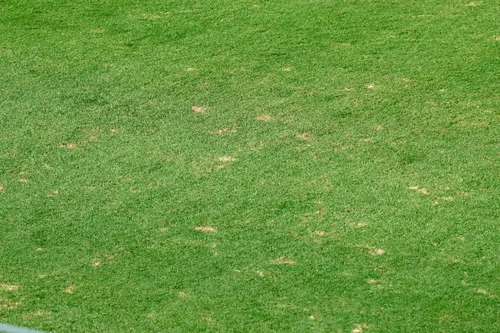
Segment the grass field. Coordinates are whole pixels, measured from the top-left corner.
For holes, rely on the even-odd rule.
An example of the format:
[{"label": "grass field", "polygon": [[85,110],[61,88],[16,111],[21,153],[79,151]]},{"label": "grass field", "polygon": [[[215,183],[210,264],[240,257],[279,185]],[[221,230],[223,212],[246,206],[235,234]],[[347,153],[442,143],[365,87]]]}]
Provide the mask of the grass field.
[{"label": "grass field", "polygon": [[496,1],[242,0],[194,1],[0,0],[0,322],[57,332],[488,332],[500,332],[500,178],[500,3]]}]

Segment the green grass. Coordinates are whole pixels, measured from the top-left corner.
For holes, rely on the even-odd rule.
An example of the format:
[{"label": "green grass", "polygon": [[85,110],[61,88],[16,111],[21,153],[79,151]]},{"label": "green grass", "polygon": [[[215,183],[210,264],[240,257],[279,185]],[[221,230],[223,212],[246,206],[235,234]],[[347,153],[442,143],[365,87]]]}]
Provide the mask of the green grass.
[{"label": "green grass", "polygon": [[[2,0],[0,10],[0,321],[59,333],[70,332],[499,332],[499,246],[500,4],[496,1],[372,1],[296,0],[104,1]],[[192,112],[192,106],[204,107],[204,112]]]}]

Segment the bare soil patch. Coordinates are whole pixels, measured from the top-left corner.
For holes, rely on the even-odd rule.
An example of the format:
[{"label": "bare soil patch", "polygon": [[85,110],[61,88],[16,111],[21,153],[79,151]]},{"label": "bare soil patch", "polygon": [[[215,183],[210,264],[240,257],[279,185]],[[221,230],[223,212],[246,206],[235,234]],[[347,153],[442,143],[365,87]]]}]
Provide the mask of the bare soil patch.
[{"label": "bare soil patch", "polygon": [[273,117],[269,115],[261,115],[257,117],[256,120],[261,121],[269,121],[273,119]]},{"label": "bare soil patch", "polygon": [[418,186],[409,186],[411,187],[407,187],[409,188],[407,189],[414,190],[418,191],[425,195],[428,195],[429,193],[429,192],[426,188],[422,188]]},{"label": "bare soil patch", "polygon": [[308,133],[304,133],[300,134],[297,134],[296,137],[300,140],[306,141],[310,139],[310,134]]},{"label": "bare soil patch", "polygon": [[217,159],[221,162],[231,162],[236,161],[236,158],[229,156],[222,156]]},{"label": "bare soil patch", "polygon": [[230,133],[235,133],[237,131],[237,127],[229,128],[225,127],[227,128],[224,128],[212,131],[211,133],[217,135],[222,135]]},{"label": "bare soil patch", "polygon": [[195,227],[195,230],[205,232],[216,232],[216,229],[212,227],[208,226],[199,226]]},{"label": "bare soil patch", "polygon": [[204,113],[207,109],[207,107],[203,106],[193,106],[192,109],[193,112],[198,113]]},{"label": "bare soil patch", "polygon": [[19,302],[15,302],[5,298],[0,297],[0,311],[3,309],[14,309],[20,304]]},{"label": "bare soil patch", "polygon": [[295,264],[295,261],[293,259],[287,258],[283,256],[278,258],[274,260],[272,260],[273,265],[274,264],[287,265]]},{"label": "bare soil patch", "polygon": [[5,284],[1,283],[3,284],[0,284],[0,290],[9,291],[16,291],[21,287],[17,285]]},{"label": "bare soil patch", "polygon": [[71,294],[74,292],[76,286],[73,284],[71,285],[70,285],[63,290],[64,293]]},{"label": "bare soil patch", "polygon": [[350,225],[355,228],[361,228],[368,227],[369,225],[369,223],[365,222],[353,222],[355,223],[351,223]]}]

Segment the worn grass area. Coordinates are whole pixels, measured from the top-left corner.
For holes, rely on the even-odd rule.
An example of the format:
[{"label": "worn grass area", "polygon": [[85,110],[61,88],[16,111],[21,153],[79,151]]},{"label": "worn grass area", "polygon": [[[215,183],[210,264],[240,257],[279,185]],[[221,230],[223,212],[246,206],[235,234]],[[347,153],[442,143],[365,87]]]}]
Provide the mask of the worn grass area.
[{"label": "worn grass area", "polygon": [[272,332],[499,332],[499,270],[500,4],[496,1],[376,1],[244,0],[192,1],[2,0],[0,12],[0,321],[56,332]]}]

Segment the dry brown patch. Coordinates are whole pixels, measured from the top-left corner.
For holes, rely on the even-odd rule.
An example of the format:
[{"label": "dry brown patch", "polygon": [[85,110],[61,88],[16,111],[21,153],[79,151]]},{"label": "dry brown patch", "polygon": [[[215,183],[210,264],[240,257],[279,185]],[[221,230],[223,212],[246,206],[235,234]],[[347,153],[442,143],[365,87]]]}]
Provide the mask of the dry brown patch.
[{"label": "dry brown patch", "polygon": [[500,34],[499,36],[494,36],[493,38],[495,39],[493,40],[500,41]]},{"label": "dry brown patch", "polygon": [[92,267],[96,268],[100,266],[101,265],[101,261],[97,259],[93,259],[92,262]]},{"label": "dry brown patch", "polygon": [[351,226],[355,228],[363,228],[369,226],[369,223],[365,222],[353,222],[355,223],[351,223]]},{"label": "dry brown patch", "polygon": [[371,138],[362,138],[361,137],[360,142],[373,142],[373,139]]},{"label": "dry brown patch", "polygon": [[368,282],[369,284],[373,284],[372,285],[377,283],[377,280],[373,279],[369,279]]},{"label": "dry brown patch", "polygon": [[256,120],[261,121],[269,121],[273,119],[273,117],[269,115],[261,115],[257,117]]},{"label": "dry brown patch", "polygon": [[417,186],[409,186],[411,187],[407,187],[409,188],[407,189],[414,190],[418,191],[425,195],[428,195],[429,193],[429,191],[425,188],[421,188]]},{"label": "dry brown patch", "polygon": [[310,318],[308,319],[314,320],[317,318],[313,315],[312,315],[308,317]]},{"label": "dry brown patch", "polygon": [[216,229],[212,227],[208,226],[199,226],[195,227],[195,230],[205,232],[216,232]]},{"label": "dry brown patch", "polygon": [[14,309],[21,303],[17,302],[14,302],[8,299],[0,297],[0,310],[5,309]]},{"label": "dry brown patch", "polygon": [[18,179],[18,182],[24,183],[28,183],[28,179],[23,178],[19,178],[21,179]]},{"label": "dry brown patch", "polygon": [[257,273],[260,277],[264,277],[264,272],[262,271],[257,271]]},{"label": "dry brown patch", "polygon": [[306,150],[310,147],[312,146],[309,144],[306,145],[303,145],[295,147],[296,150],[298,151],[302,151]]},{"label": "dry brown patch", "polygon": [[68,149],[72,149],[76,148],[76,144],[72,143],[67,143],[69,144],[62,144],[58,147]]},{"label": "dry brown patch", "polygon": [[192,109],[193,112],[198,113],[204,113],[207,109],[207,107],[203,106],[193,106]]},{"label": "dry brown patch", "polygon": [[17,291],[20,287],[17,285],[4,284],[0,284],[0,290],[9,291]]},{"label": "dry brown patch", "polygon": [[32,315],[36,317],[48,316],[52,314],[52,312],[50,311],[45,311],[39,310],[32,313]]},{"label": "dry brown patch", "polygon": [[198,71],[196,70],[198,69],[189,67],[188,69],[187,67],[187,71],[191,72],[194,71]]},{"label": "dry brown patch", "polygon": [[52,315],[52,312],[50,311],[38,310],[36,311],[30,312],[26,312],[22,314],[23,318],[27,319],[28,320],[32,320],[37,317],[44,317]]},{"label": "dry brown patch", "polygon": [[150,312],[152,313],[147,314],[147,318],[148,318],[152,319],[157,317],[159,315],[155,312]]},{"label": "dry brown patch", "polygon": [[154,20],[162,18],[161,17],[161,16],[157,14],[145,13],[143,15],[142,13],[142,18],[146,19],[150,19]]},{"label": "dry brown patch", "polygon": [[231,128],[226,128],[220,129],[213,131],[212,130],[212,134],[219,135],[223,135],[229,133],[235,133],[237,130],[237,128],[235,127]]},{"label": "dry brown patch", "polygon": [[283,71],[288,72],[292,71],[294,69],[291,67],[286,67],[282,69]]},{"label": "dry brown patch", "polygon": [[314,234],[312,235],[325,236],[328,234],[328,233],[324,231],[316,231],[312,233]]},{"label": "dry brown patch", "polygon": [[62,291],[65,293],[72,294],[74,291],[76,286],[73,284],[71,285],[70,285]]},{"label": "dry brown patch", "polygon": [[115,128],[110,128],[109,131],[113,133],[116,133],[117,131],[117,129]]},{"label": "dry brown patch", "polygon": [[365,324],[359,325],[358,323],[355,328],[350,332],[355,333],[362,333],[364,328],[365,328],[369,327]]},{"label": "dry brown patch", "polygon": [[448,258],[451,262],[455,263],[459,263],[463,261],[462,260],[456,257],[452,256],[448,256]]},{"label": "dry brown patch", "polygon": [[353,89],[354,88],[349,88],[347,87],[342,90],[344,91],[352,91]]},{"label": "dry brown patch", "polygon": [[381,255],[385,253],[385,252],[383,249],[377,248],[376,247],[365,244],[361,244],[356,246],[359,247],[367,249],[371,255]]},{"label": "dry brown patch", "polygon": [[93,33],[100,34],[105,32],[105,30],[103,29],[91,29],[90,32]]},{"label": "dry brown patch", "polygon": [[59,191],[57,190],[53,190],[55,191],[51,191],[47,193],[46,194],[47,197],[54,197],[59,195]]},{"label": "dry brown patch", "polygon": [[231,162],[236,161],[236,158],[229,156],[222,156],[217,159],[221,162]]},{"label": "dry brown patch", "polygon": [[5,192],[5,188],[1,185],[0,186],[0,192]]},{"label": "dry brown patch", "polygon": [[133,180],[133,177],[129,175],[123,175],[118,177],[121,178],[119,179],[129,182]]},{"label": "dry brown patch", "polygon": [[113,261],[115,259],[115,255],[110,254],[106,254],[108,255],[105,255],[105,258],[109,261]]},{"label": "dry brown patch", "polygon": [[497,296],[493,294],[482,288],[479,288],[475,290],[476,293],[484,295],[489,297],[490,298],[497,298]]},{"label": "dry brown patch", "polygon": [[297,134],[296,136],[299,140],[303,140],[306,141],[310,139],[310,134],[308,133],[303,133],[301,134]]},{"label": "dry brown patch", "polygon": [[374,87],[376,86],[372,83],[365,85],[365,88],[370,89],[376,88]]},{"label": "dry brown patch", "polygon": [[379,131],[383,129],[383,126],[379,125],[378,125],[374,128],[378,131]]},{"label": "dry brown patch", "polygon": [[426,188],[422,188],[418,190],[423,194],[426,195],[430,194],[429,193],[429,192]]},{"label": "dry brown patch", "polygon": [[283,256],[272,261],[273,264],[281,264],[288,265],[295,264],[295,261],[293,259],[287,258]]},{"label": "dry brown patch", "polygon": [[471,2],[466,5],[466,6],[475,7],[480,6],[483,4],[480,2]]}]

